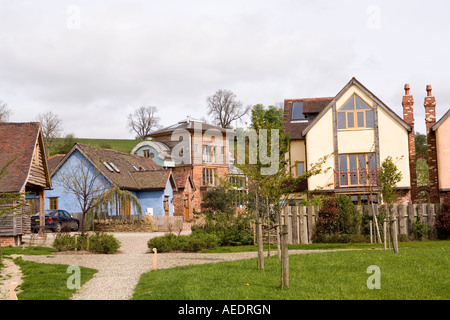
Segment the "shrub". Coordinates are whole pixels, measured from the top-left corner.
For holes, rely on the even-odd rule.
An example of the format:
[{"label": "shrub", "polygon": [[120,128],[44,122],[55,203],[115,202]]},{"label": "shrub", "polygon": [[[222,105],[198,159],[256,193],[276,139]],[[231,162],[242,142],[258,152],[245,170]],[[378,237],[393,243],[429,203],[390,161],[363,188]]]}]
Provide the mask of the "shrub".
[{"label": "shrub", "polygon": [[57,234],[53,243],[53,247],[58,251],[66,251],[75,250],[76,245],[75,243],[75,239],[74,237],[64,233],[61,233]]},{"label": "shrub", "polygon": [[98,252],[96,253],[110,254],[115,253],[120,247],[120,241],[110,234],[98,233],[96,233],[96,234],[89,237],[89,251]]},{"label": "shrub", "polygon": [[404,234],[398,234],[398,241],[401,242],[409,242],[409,238],[408,235]]},{"label": "shrub", "polygon": [[179,235],[179,236],[169,233],[163,236],[153,238],[148,241],[148,245],[149,249],[156,248],[160,252],[182,251],[187,252],[197,252],[204,249],[208,249],[217,247],[219,243],[219,239],[216,235],[212,234],[198,232],[187,235]]},{"label": "shrub", "polygon": [[366,236],[359,234],[335,234],[333,235],[322,235],[320,239],[321,244],[322,243],[362,243],[367,242],[367,240]]},{"label": "shrub", "polygon": [[[89,236],[89,251],[108,254],[115,253],[120,247],[120,241],[110,234],[106,234],[97,232],[96,234]],[[75,237],[68,234],[60,233],[56,237],[53,243],[54,248],[59,251],[71,251],[76,249],[79,250],[86,250],[88,247],[88,236],[86,235],[80,236],[82,235],[77,236],[77,240],[75,243]]]},{"label": "shrub", "polygon": [[438,216],[436,220],[435,225],[437,233],[438,238],[441,239],[448,239],[450,236],[450,194],[447,194],[444,200],[441,208],[441,212]]},{"label": "shrub", "polygon": [[420,220],[420,216],[419,218],[418,216],[416,222],[413,223],[413,228],[415,235],[417,239],[422,240],[426,235],[427,237],[429,230],[430,232],[430,227],[425,223]]},{"label": "shrub", "polygon": [[197,234],[201,233],[214,234],[219,240],[219,246],[235,246],[253,244],[253,233],[250,227],[250,216],[246,213],[233,214],[218,212],[214,216],[208,213],[202,214],[201,217],[203,217],[205,222],[201,225],[195,226],[192,227],[192,233]]}]

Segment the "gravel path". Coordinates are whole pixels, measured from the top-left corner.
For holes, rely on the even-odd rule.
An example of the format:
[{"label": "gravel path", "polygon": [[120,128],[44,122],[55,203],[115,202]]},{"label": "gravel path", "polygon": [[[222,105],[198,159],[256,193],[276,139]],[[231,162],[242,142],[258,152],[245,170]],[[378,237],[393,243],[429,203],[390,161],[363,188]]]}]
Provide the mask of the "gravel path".
[{"label": "gravel path", "polygon": [[[153,254],[147,247],[147,241],[152,237],[162,235],[158,233],[116,233],[113,235],[121,241],[121,247],[119,252],[113,255],[101,254],[91,254],[81,253],[75,254],[61,253],[50,256],[22,256],[24,260],[33,261],[41,263],[53,263],[87,267],[97,269],[98,271],[91,280],[84,284],[72,297],[73,300],[126,300],[130,299],[142,273],[148,272],[153,269]],[[217,262],[234,260],[247,259],[257,257],[257,252],[244,252],[242,253],[229,253],[211,254],[189,253],[170,253],[158,254],[158,269],[172,268],[176,266]],[[329,251],[331,250],[291,250],[289,254],[294,254]]]}]

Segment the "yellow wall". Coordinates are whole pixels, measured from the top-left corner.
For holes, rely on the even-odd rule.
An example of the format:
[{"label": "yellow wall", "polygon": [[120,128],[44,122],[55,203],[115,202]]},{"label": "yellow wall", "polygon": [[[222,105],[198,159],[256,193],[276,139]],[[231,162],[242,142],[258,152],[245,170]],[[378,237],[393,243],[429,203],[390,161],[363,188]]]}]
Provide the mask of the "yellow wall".
[{"label": "yellow wall", "polygon": [[[309,131],[306,136],[306,145],[307,163],[306,168],[310,171],[311,166],[316,163],[325,156],[334,153],[333,125],[332,109],[331,107],[314,126]],[[313,190],[317,188],[328,189],[334,189],[334,174],[333,170],[334,166],[334,155],[331,155],[323,166],[322,168],[325,169],[331,167],[331,168],[327,173],[313,176],[308,179],[308,186],[309,190]],[[330,187],[329,184],[333,184]]]},{"label": "yellow wall", "polygon": [[437,153],[439,181],[439,189],[446,189],[450,188],[450,126],[450,116],[446,121],[441,124],[436,132]]},{"label": "yellow wall", "polygon": [[397,185],[397,187],[410,187],[410,175],[408,153],[409,155],[408,144],[408,133],[406,129],[389,114],[380,107],[378,107],[379,148],[380,154],[380,164],[389,156],[391,156],[398,169],[402,174],[402,180]]},{"label": "yellow wall", "polygon": [[290,143],[290,163],[291,169],[294,175],[296,174],[296,162],[304,162],[305,164],[306,155],[305,144],[305,140],[291,140]]},{"label": "yellow wall", "polygon": [[[408,155],[408,132],[397,120],[386,111],[382,107],[378,106],[378,119],[380,163],[388,156],[391,156],[402,174],[402,180],[396,185],[399,187],[410,187],[410,179]],[[317,163],[319,159],[334,152],[333,125],[332,108],[330,108],[314,126],[310,130],[306,136],[307,169],[310,169],[312,164]],[[338,153],[364,153],[375,152],[375,131],[373,128],[363,129],[352,129],[338,130]],[[309,180],[309,191],[317,188],[330,189],[334,189],[334,156],[332,155],[325,164],[324,168],[332,167],[326,174],[313,176]],[[351,96],[356,93],[362,99],[372,108],[375,102],[360,89],[353,84],[336,102],[336,106],[337,110],[344,105]]]}]

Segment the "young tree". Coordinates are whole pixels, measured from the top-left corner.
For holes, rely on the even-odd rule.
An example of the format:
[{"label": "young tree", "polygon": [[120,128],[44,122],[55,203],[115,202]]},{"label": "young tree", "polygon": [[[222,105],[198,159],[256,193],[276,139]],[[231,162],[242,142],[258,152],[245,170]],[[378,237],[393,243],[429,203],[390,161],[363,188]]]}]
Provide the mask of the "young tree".
[{"label": "young tree", "polygon": [[79,206],[82,213],[82,222],[81,229],[83,235],[85,232],[85,228],[86,214],[99,205],[100,197],[102,194],[109,190],[109,186],[103,180],[101,173],[98,170],[85,160],[81,159],[77,159],[72,162],[67,162],[63,168],[58,171],[59,178],[55,184],[59,184],[63,189],[65,193],[73,195],[78,203]]},{"label": "young tree", "polygon": [[153,106],[142,106],[133,113],[128,115],[128,125],[130,132],[135,133],[136,135],[136,139],[144,140],[146,136],[156,129],[160,127],[159,123],[161,119],[156,115],[158,111],[157,107]]},{"label": "young tree", "polygon": [[208,115],[213,117],[214,121],[222,128],[230,128],[232,122],[240,119],[246,115],[250,111],[251,106],[244,107],[241,101],[237,100],[236,95],[232,91],[220,89],[214,95],[207,97],[206,102],[207,100]]},{"label": "young tree", "polygon": [[397,193],[395,189],[397,185],[397,183],[401,181],[402,175],[392,158],[393,157],[388,156],[382,163],[379,173],[379,180],[382,191],[381,190],[383,201],[388,205],[388,216],[389,226],[390,232],[392,236],[394,248],[395,253],[398,253],[398,243],[396,225],[392,226],[395,222],[396,223],[391,214],[393,204],[397,198]]},{"label": "young tree", "polygon": [[46,112],[38,114],[36,120],[41,123],[41,127],[42,133],[45,141],[46,151],[47,156],[50,154],[50,150],[54,147],[55,143],[55,138],[58,138],[60,136],[62,129],[62,121],[57,114],[56,114],[51,111]]}]

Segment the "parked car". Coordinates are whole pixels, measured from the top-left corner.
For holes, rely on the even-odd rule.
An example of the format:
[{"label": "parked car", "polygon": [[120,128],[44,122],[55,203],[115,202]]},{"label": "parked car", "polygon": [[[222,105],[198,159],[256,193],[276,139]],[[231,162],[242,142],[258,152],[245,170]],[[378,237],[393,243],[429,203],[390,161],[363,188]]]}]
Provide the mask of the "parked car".
[{"label": "parked car", "polygon": [[[46,229],[50,229],[54,232],[59,232],[67,226],[70,230],[74,231],[78,231],[79,227],[79,220],[72,217],[67,211],[61,210],[45,210],[45,225]],[[34,232],[38,232],[40,224],[40,213],[37,213],[31,217],[31,228]]]}]

